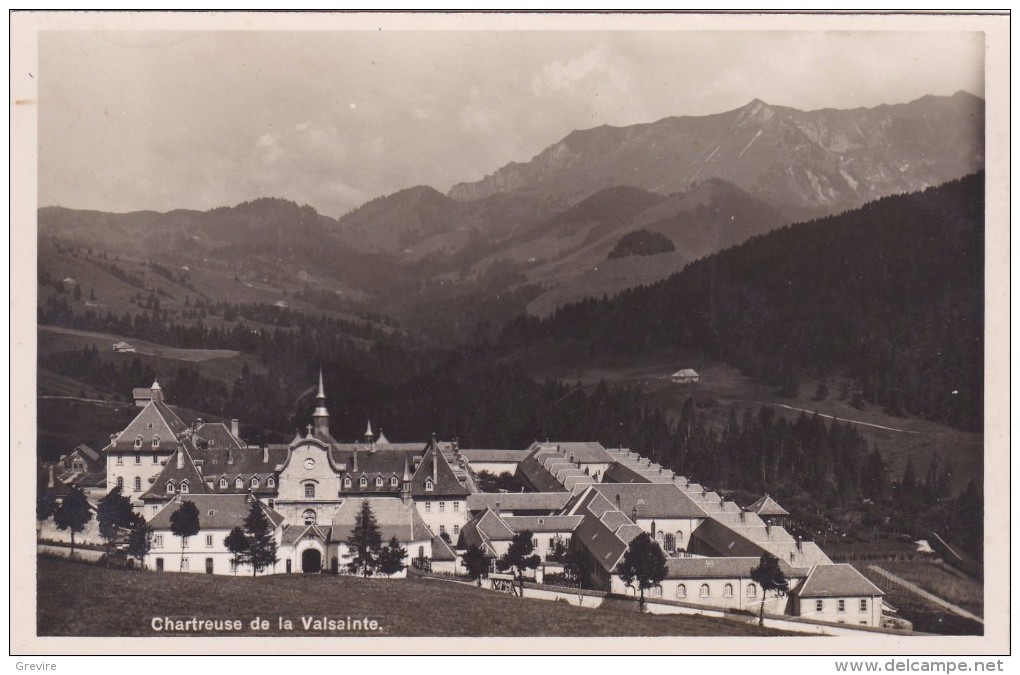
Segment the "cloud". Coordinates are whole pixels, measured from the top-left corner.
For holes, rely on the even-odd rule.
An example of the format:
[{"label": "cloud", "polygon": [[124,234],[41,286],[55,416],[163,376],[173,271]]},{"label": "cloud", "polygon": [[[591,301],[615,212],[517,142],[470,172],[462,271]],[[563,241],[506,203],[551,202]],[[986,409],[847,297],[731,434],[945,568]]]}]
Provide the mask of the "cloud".
[{"label": "cloud", "polygon": [[541,72],[534,75],[531,81],[532,92],[537,96],[579,93],[593,86],[604,88],[608,85],[613,89],[621,92],[629,90],[628,64],[625,59],[614,54],[606,45],[602,44],[585,52],[579,56],[566,62],[558,60],[553,61],[545,65]]}]

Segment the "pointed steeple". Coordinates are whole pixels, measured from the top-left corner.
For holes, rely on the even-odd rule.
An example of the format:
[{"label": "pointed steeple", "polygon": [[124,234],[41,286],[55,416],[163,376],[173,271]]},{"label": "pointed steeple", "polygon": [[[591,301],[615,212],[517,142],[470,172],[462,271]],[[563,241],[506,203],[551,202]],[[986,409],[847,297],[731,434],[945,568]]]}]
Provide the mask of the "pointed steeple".
[{"label": "pointed steeple", "polygon": [[411,485],[413,476],[411,470],[408,455],[404,454],[404,467],[401,488],[401,499],[406,504],[410,504],[412,500],[412,490]]},{"label": "pointed steeple", "polygon": [[368,420],[366,430],[364,436],[367,442],[368,441],[372,440],[374,436],[370,420]]},{"label": "pointed steeple", "polygon": [[329,413],[326,407],[322,371],[320,366],[317,398],[317,405],[313,415],[314,436],[324,438],[329,438]]}]

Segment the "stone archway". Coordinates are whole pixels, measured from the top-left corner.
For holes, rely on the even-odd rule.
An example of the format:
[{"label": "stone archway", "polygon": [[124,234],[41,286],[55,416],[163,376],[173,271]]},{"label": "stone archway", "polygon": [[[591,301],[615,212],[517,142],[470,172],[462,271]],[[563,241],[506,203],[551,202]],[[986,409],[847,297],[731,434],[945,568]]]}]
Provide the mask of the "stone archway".
[{"label": "stone archway", "polygon": [[303,573],[321,573],[322,569],[322,557],[320,551],[315,548],[307,548],[302,552],[301,559],[301,568]]}]

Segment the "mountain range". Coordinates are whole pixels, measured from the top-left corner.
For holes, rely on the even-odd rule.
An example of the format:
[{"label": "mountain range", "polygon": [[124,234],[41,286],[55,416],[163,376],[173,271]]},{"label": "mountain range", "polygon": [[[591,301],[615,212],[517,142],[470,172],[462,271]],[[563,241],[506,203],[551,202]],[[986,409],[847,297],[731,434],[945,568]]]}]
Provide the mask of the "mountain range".
[{"label": "mountain range", "polygon": [[[289,268],[334,277],[359,297],[414,303],[413,292],[425,281],[473,283],[504,269],[508,287],[525,284],[535,290],[522,295],[530,312],[543,315],[584,296],[608,294],[665,278],[690,262],[786,224],[839,213],[887,195],[921,190],[981,170],[984,162],[984,101],[962,91],[949,97],[927,96],[908,103],[847,110],[802,111],[754,100],[739,109],[702,117],[671,117],[647,124],[575,131],[524,163],[512,163],[475,182],[457,184],[446,194],[424,185],[376,198],[336,220],[284,200],[258,199],[233,207],[209,210],[113,214],[48,207],[39,210],[39,234],[103,246],[160,262],[182,263],[200,257],[243,266],[272,265],[274,275],[286,275]],[[642,229],[672,240],[676,250],[656,255],[607,259],[622,236]]]}]

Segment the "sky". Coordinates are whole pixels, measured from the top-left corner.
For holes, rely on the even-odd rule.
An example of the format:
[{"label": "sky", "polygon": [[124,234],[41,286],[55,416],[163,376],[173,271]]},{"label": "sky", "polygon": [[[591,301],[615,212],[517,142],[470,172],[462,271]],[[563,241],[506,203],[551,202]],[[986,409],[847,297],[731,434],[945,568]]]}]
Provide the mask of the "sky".
[{"label": "sky", "polygon": [[983,42],[981,33],[613,31],[367,31],[43,31],[39,39],[39,204],[109,211],[207,209],[266,196],[287,198],[336,218],[370,199],[423,183],[444,192],[457,182],[477,180],[512,161],[525,162],[575,129],[648,123],[668,116],[705,115],[738,108],[753,99],[802,109],[867,107],[910,101],[926,94],[949,95],[960,90],[984,97]]}]

